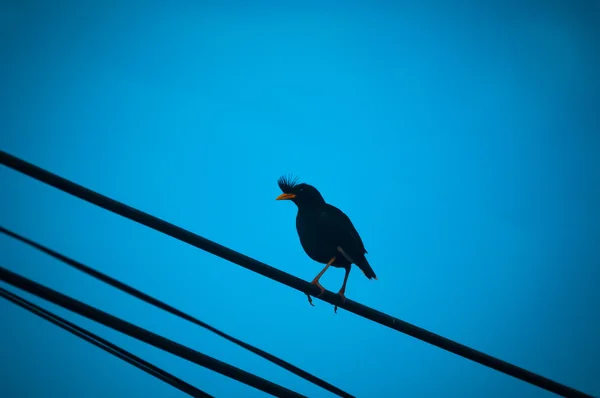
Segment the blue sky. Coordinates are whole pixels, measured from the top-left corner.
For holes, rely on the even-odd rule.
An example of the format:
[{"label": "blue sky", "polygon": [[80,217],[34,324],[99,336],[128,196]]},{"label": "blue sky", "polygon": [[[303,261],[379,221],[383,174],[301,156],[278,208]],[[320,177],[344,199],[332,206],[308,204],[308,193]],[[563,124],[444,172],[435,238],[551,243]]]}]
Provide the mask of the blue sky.
[{"label": "blue sky", "polygon": [[[0,5],[0,108],[0,149],[309,281],[323,268],[304,255],[295,232],[295,206],[276,201],[278,176],[291,172],[319,189],[327,201],[346,211],[360,232],[379,281],[369,281],[355,269],[349,276],[347,297],[594,395],[600,395],[600,290],[600,210],[599,119],[600,65],[597,48],[599,7],[595,2],[502,2],[483,4],[440,2],[353,3],[342,6],[287,6],[258,1],[253,5],[175,2],[168,4],[49,2],[5,2]],[[313,308],[301,293],[0,167],[0,224],[138,288],[361,397],[504,397],[508,396],[551,397],[549,393],[426,344],[316,300]],[[179,391],[5,301],[0,301],[3,325],[0,329],[0,396],[178,397]],[[179,342],[312,397],[331,395],[210,333],[139,302],[6,237],[0,236],[1,265]],[[121,335],[41,301],[32,299],[168,370],[215,396],[262,397],[260,392]],[[332,268],[321,281],[332,292],[340,288],[344,271]]]}]

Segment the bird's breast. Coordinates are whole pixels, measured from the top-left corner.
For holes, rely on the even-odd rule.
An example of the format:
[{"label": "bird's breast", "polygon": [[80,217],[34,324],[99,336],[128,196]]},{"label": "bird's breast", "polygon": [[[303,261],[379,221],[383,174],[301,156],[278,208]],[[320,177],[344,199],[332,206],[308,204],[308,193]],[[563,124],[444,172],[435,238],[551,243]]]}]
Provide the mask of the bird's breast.
[{"label": "bird's breast", "polygon": [[308,214],[299,212],[296,221],[296,225],[301,245],[308,256],[315,261],[322,263],[327,263],[330,259],[336,255],[336,247],[330,243],[327,235],[327,231],[323,229],[323,227],[320,221],[320,213],[313,214],[309,213]]}]

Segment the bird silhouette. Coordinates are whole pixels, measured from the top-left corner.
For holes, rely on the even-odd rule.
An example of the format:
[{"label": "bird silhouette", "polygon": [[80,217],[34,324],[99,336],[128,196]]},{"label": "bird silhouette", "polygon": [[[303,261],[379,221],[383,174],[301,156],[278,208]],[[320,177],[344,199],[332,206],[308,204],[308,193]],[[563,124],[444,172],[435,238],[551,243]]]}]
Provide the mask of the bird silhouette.
[{"label": "bird silhouette", "polygon": [[[376,275],[365,256],[367,252],[359,234],[347,215],[336,207],[326,202],[320,193],[315,187],[305,183],[297,183],[297,179],[291,177],[283,176],[278,179],[279,187],[283,193],[276,198],[276,200],[291,200],[297,207],[296,227],[302,248],[311,259],[319,263],[326,264],[322,271],[310,282],[320,288],[321,292],[318,297],[325,291],[319,280],[330,266],[346,269],[342,287],[338,293],[344,303],[346,286],[352,264],[356,265],[368,279],[377,279]],[[310,295],[308,295],[309,304],[313,305]],[[337,313],[337,304],[333,310]]]}]

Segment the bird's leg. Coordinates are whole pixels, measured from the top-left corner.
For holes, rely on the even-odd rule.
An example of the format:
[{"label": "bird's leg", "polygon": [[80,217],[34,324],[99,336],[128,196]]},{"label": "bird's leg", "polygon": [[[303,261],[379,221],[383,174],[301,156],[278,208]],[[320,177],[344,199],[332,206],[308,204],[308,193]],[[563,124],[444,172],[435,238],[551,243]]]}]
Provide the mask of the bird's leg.
[{"label": "bird's leg", "polygon": [[[346,288],[346,284],[348,279],[351,268],[349,266],[346,270],[343,283],[341,288],[339,292],[338,293],[341,297],[342,303],[345,303],[346,298],[344,293],[345,293]],[[334,310],[335,313],[337,313],[337,305],[335,305]]]},{"label": "bird's leg", "polygon": [[[315,297],[320,297],[324,292],[325,291],[324,286],[320,285],[319,280],[332,263],[336,260],[336,257],[333,257],[326,265],[322,271],[315,277],[311,283],[312,284],[316,285],[321,291],[321,293],[317,296]],[[313,306],[312,299],[308,293],[307,296],[310,304]]]},{"label": "bird's leg", "polygon": [[318,297],[323,294],[323,293],[325,289],[320,285],[319,280],[332,263],[336,260],[336,257],[333,257],[326,265],[322,271],[315,277],[311,283],[319,287],[321,291],[321,293]]}]

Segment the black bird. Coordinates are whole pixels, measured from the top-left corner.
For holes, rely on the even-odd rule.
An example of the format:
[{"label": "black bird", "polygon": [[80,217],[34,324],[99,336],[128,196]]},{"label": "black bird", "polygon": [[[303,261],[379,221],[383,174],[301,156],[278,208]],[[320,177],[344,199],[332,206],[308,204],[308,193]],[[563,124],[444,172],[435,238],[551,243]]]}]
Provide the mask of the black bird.
[{"label": "black bird", "polygon": [[[341,288],[338,293],[344,303],[346,286],[352,263],[356,265],[368,279],[378,279],[365,256],[367,252],[360,236],[348,216],[335,206],[326,203],[319,191],[314,187],[305,183],[298,184],[296,179],[284,176],[279,178],[278,184],[283,193],[276,198],[276,200],[290,200],[297,205],[298,209],[296,220],[296,227],[303,249],[312,260],[326,265],[311,283],[319,287],[322,295],[325,289],[319,283],[320,278],[330,266],[345,268],[345,277]],[[309,302],[312,306],[312,299],[308,295]],[[337,312],[337,306],[333,309]]]}]

